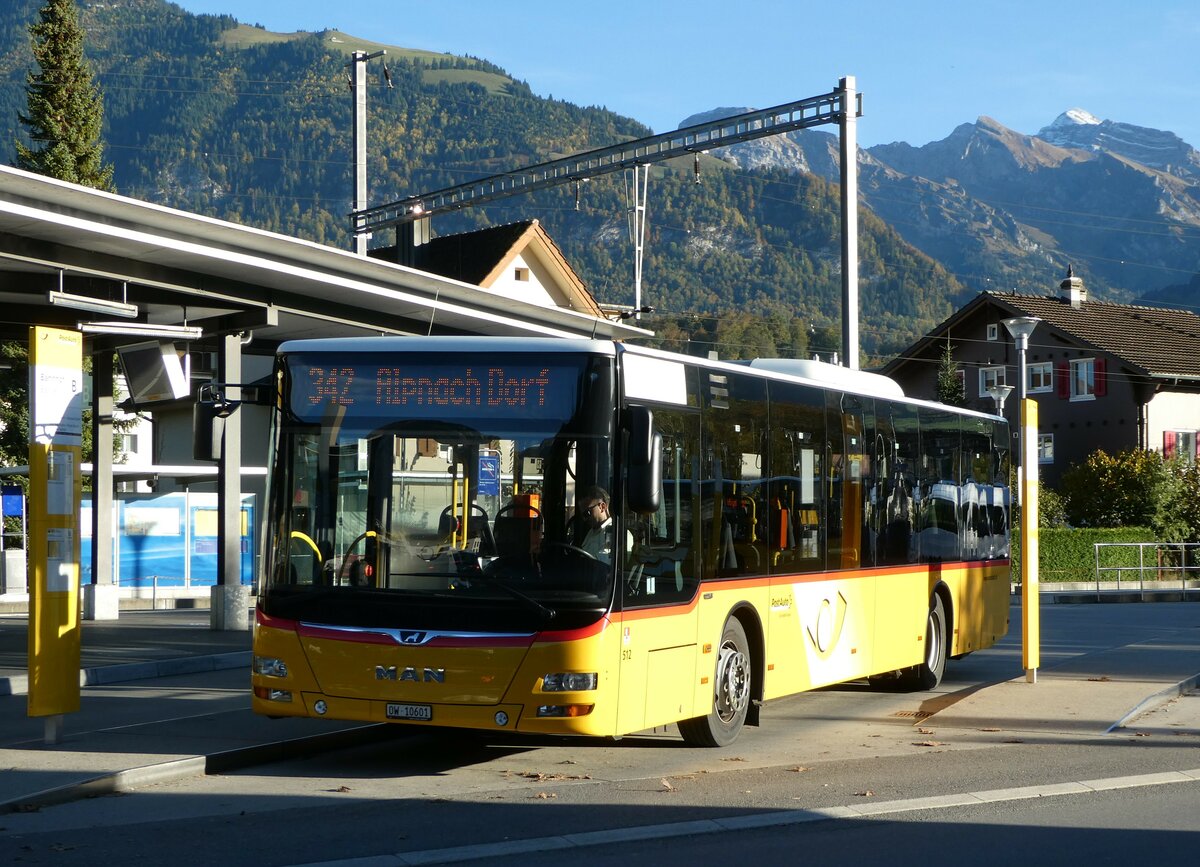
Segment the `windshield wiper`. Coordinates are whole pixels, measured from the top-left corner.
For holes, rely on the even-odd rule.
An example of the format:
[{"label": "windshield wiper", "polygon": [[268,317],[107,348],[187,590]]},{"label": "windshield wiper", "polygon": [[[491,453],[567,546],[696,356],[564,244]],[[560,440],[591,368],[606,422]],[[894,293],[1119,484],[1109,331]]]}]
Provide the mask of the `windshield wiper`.
[{"label": "windshield wiper", "polygon": [[491,587],[495,587],[539,611],[547,621],[552,620],[557,616],[556,610],[545,605],[533,598],[496,578],[479,573],[468,576],[463,576],[458,579],[460,583],[464,583],[468,588],[476,581]]}]

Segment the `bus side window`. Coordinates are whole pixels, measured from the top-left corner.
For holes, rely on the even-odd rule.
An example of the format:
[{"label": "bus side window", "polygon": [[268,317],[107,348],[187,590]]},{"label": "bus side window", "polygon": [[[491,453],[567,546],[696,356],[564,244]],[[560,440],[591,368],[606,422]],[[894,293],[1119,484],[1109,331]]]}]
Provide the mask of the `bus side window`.
[{"label": "bus side window", "polygon": [[769,461],[768,501],[770,505],[769,527],[767,536],[770,553],[769,566],[771,574],[805,573],[824,570],[828,529],[826,515],[829,487],[827,483],[826,413],[823,393],[817,389],[793,384],[771,383],[771,423]]},{"label": "bus side window", "polygon": [[742,374],[707,371],[701,375],[706,381],[704,393],[702,511],[705,553],[704,570],[706,578],[765,575],[767,570],[767,549],[760,521],[766,500],[767,396],[764,380]]}]

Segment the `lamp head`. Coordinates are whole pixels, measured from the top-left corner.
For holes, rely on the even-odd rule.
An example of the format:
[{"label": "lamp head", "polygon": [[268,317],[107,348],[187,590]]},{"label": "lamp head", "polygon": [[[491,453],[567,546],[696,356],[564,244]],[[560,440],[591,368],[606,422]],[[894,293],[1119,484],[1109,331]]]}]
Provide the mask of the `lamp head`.
[{"label": "lamp head", "polygon": [[1023,338],[1027,339],[1034,331],[1038,323],[1042,321],[1039,317],[1027,316],[1019,316],[1002,320],[1002,322],[1010,334],[1013,338],[1019,340]]},{"label": "lamp head", "polygon": [[986,390],[996,403],[998,414],[1002,413],[1005,401],[1014,389],[1014,387],[1009,385],[991,385]]}]

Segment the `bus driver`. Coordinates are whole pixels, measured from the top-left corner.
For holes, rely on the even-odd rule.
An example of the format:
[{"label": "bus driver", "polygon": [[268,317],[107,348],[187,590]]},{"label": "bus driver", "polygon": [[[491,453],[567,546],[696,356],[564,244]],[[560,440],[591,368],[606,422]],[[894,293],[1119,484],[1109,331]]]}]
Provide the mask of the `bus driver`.
[{"label": "bus driver", "polygon": [[610,495],[600,486],[592,486],[585,491],[582,497],[580,507],[586,532],[579,545],[581,549],[597,560],[606,564],[612,564],[613,536],[613,520],[609,512]]}]

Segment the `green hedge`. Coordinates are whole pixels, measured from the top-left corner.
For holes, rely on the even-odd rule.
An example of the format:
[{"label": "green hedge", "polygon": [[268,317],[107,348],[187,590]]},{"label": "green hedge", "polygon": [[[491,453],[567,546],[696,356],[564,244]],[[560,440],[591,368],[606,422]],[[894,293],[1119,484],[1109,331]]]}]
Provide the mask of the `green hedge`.
[{"label": "green hedge", "polygon": [[[1063,582],[1094,581],[1096,560],[1094,545],[1100,543],[1157,542],[1153,530],[1137,527],[1118,528],[1043,528],[1039,530],[1039,580],[1045,582]],[[1101,550],[1101,566],[1125,566],[1136,569],[1139,556],[1137,548]],[[1021,556],[1019,533],[1014,527],[1012,542],[1012,575],[1014,581],[1019,581]],[[1101,580],[1117,580],[1117,572],[1104,572]],[[1122,578],[1135,579],[1137,574],[1123,574]]]}]

